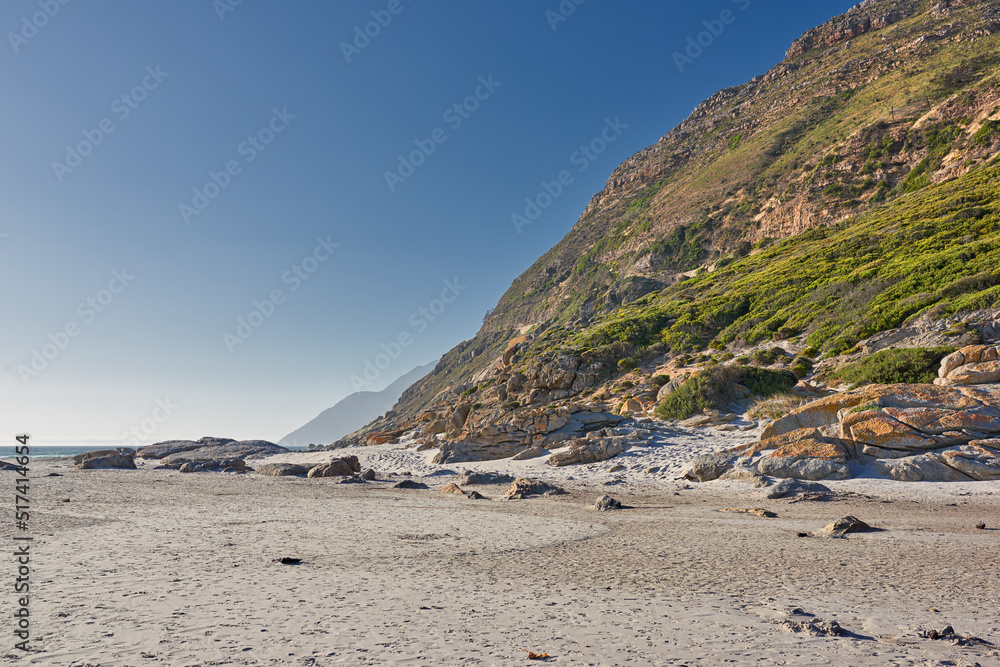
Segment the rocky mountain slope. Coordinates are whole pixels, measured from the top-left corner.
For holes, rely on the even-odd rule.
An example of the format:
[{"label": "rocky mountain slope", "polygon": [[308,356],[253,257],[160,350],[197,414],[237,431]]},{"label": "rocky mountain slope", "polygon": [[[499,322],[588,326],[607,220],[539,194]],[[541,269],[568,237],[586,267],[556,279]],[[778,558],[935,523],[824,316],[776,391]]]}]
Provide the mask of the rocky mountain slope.
[{"label": "rocky mountain slope", "polygon": [[352,441],[385,441],[415,428],[447,458],[489,448],[491,457],[612,427],[615,414],[645,414],[700,368],[737,363],[770,368],[758,381],[781,386],[792,371],[802,378],[890,347],[962,346],[995,339],[1000,289],[1000,158],[1000,3],[979,1],[866,0],[845,14],[805,33],[770,72],[708,98],[680,125],[618,167],[566,237],[516,280],[476,336],[447,353],[431,374],[405,391],[393,410],[350,437]]}]

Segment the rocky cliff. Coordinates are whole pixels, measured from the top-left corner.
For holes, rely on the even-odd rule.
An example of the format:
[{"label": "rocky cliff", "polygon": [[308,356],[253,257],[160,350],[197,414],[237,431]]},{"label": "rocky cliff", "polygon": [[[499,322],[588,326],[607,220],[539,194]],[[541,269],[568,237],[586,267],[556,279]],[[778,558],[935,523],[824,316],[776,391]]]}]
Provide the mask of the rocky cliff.
[{"label": "rocky cliff", "polygon": [[[447,353],[430,375],[407,390],[392,411],[353,435],[352,440],[383,440],[420,427],[429,445],[460,455],[469,445],[494,448],[497,456],[564,437],[581,438],[593,430],[575,416],[645,413],[661,398],[666,379],[676,381],[710,363],[732,363],[734,358],[779,368],[805,369],[868,351],[871,337],[888,330],[911,331],[925,343],[967,345],[995,334],[988,314],[1000,296],[1000,218],[994,205],[1000,186],[1000,3],[979,1],[868,0],[798,38],[775,68],[742,85],[720,91],[698,106],[684,122],[616,168],[566,237],[515,280],[476,336]],[[597,430],[612,427],[608,417],[589,417]]]}]

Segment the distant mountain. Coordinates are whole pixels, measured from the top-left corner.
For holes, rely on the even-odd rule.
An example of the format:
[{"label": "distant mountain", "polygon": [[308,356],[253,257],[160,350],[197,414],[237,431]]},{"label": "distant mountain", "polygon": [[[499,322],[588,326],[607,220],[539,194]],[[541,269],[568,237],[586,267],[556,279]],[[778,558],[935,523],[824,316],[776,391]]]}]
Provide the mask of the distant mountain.
[{"label": "distant mountain", "polygon": [[357,392],[348,396],[301,427],[281,439],[278,444],[287,447],[304,446],[312,443],[325,445],[336,441],[345,435],[357,429],[391,409],[401,396],[404,390],[427,375],[435,366],[435,362],[414,369],[398,379],[384,389],[378,392],[366,391]]}]

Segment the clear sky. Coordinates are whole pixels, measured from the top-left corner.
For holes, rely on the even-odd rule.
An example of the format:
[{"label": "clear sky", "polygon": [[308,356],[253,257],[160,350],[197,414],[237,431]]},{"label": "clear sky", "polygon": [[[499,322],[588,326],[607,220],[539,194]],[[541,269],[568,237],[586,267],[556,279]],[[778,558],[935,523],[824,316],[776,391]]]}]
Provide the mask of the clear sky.
[{"label": "clear sky", "polygon": [[[704,97],[769,70],[801,32],[849,9],[849,1],[715,0],[711,2],[552,0],[505,2],[466,0],[189,0],[153,1],[7,0],[0,8],[0,71],[4,85],[0,153],[0,439],[29,431],[37,444],[101,443],[143,442],[208,435],[276,440],[361,386],[375,390],[471,337],[512,280],[567,233],[614,167],[676,126]],[[543,180],[557,196],[531,223],[516,229],[510,218],[543,192]],[[675,56],[706,30],[701,51],[678,67]],[[573,181],[551,185],[567,169]]]}]

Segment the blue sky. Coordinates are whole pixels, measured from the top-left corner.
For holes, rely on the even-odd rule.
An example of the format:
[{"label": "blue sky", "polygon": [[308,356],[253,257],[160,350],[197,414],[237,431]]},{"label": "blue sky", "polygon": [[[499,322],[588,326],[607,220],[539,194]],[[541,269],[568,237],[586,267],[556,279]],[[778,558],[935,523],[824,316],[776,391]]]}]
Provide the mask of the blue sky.
[{"label": "blue sky", "polygon": [[[767,2],[760,0],[613,3],[599,0],[512,2],[397,0],[350,1],[178,0],[171,2],[8,0],[0,10],[0,68],[5,86],[0,175],[0,438],[29,431],[38,445],[77,442],[124,444],[209,435],[277,440],[360,386],[376,390],[476,333],[484,316],[518,275],[565,234],[614,168],[635,152],[655,142],[708,95],[767,71],[801,32],[847,10],[851,2]],[[573,176],[538,218],[518,230],[510,220],[565,170]],[[720,33],[680,72],[673,57],[707,26]]]}]

